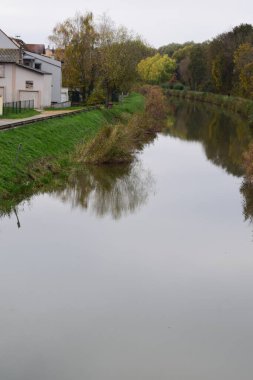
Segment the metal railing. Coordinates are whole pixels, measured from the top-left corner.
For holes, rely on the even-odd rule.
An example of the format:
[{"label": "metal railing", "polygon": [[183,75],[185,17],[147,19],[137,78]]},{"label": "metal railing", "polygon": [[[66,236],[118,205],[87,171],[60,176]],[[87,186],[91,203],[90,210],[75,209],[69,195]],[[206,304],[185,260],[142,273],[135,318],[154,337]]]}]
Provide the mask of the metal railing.
[{"label": "metal railing", "polygon": [[17,114],[22,112],[22,110],[27,109],[34,109],[34,100],[26,100],[22,101],[18,101],[14,102],[3,103],[3,115],[6,115],[12,113],[17,113]]}]

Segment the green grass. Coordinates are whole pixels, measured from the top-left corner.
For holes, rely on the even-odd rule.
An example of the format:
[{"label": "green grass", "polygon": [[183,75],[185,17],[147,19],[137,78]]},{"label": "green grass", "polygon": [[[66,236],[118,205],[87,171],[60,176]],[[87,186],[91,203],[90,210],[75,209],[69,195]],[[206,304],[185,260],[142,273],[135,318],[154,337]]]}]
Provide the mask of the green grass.
[{"label": "green grass", "polygon": [[13,112],[9,112],[6,114],[0,116],[0,119],[19,119],[31,117],[36,115],[40,114],[40,112],[32,109],[24,109],[23,111],[22,109],[20,113]]},{"label": "green grass", "polygon": [[72,107],[67,107],[61,108],[63,107],[58,108],[52,107],[45,107],[44,110],[47,111],[58,111],[73,110],[79,110],[85,108],[84,106],[72,106],[74,107],[70,106]]},{"label": "green grass", "polygon": [[81,143],[89,140],[94,137],[103,125],[108,122],[117,122],[123,114],[136,112],[144,107],[144,98],[138,94],[131,94],[124,102],[117,105],[110,109],[96,110],[71,116],[67,116],[63,118],[44,121],[11,130],[0,132],[0,201],[9,201],[13,203],[15,199],[23,198],[25,194],[29,194],[51,181],[55,174],[62,175],[71,168],[71,155],[75,150],[76,146]]},{"label": "green grass", "polygon": [[96,136],[88,143],[80,144],[76,150],[75,161],[95,165],[130,163],[134,159],[136,152],[142,149],[144,145],[155,137],[157,132],[162,130],[164,120],[167,119],[167,101],[161,88],[152,86],[146,89],[145,100],[145,107],[144,112],[139,112],[129,116],[121,114],[121,118],[124,116],[123,120],[116,123],[109,123],[102,128]]}]

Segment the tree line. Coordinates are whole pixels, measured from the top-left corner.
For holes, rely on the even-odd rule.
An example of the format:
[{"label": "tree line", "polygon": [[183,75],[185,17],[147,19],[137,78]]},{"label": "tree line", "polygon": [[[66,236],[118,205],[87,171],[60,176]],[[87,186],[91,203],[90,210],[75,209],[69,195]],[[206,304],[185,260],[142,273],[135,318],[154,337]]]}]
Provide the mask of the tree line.
[{"label": "tree line", "polygon": [[230,31],[221,34],[209,41],[201,43],[188,42],[184,44],[169,44],[159,48],[159,53],[167,55],[176,61],[177,65],[177,79],[191,90],[204,91],[225,94],[231,94],[249,98],[253,98],[253,26],[249,24],[242,24],[235,27]]},{"label": "tree line", "polygon": [[187,42],[183,44],[172,43],[155,50],[139,36],[129,31],[124,27],[117,27],[107,16],[103,16],[99,22],[95,22],[93,14],[87,12],[68,19],[56,25],[49,39],[55,45],[55,57],[63,62],[63,85],[71,89],[81,92],[83,101],[93,102],[110,101],[121,92],[127,92],[138,82],[166,85],[172,88],[228,94],[249,98],[253,98],[253,26],[249,24],[242,24],[235,27],[230,31],[221,34],[211,40],[201,43]]}]

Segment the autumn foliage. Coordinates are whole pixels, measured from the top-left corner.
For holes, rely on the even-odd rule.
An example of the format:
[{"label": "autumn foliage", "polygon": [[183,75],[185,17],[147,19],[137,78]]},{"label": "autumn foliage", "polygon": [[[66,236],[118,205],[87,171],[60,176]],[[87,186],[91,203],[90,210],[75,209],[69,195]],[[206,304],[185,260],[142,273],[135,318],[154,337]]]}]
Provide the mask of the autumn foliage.
[{"label": "autumn foliage", "polygon": [[147,58],[140,61],[137,67],[138,72],[142,80],[150,83],[157,84],[168,81],[172,78],[176,68],[176,61],[166,55],[161,55],[158,53],[153,56]]}]

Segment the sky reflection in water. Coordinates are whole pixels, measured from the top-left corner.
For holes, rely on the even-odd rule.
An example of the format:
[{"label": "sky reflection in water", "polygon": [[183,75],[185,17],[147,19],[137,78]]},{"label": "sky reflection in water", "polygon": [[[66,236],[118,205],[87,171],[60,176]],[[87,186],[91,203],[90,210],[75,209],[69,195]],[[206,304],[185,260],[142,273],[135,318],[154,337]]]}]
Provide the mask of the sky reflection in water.
[{"label": "sky reflection in water", "polygon": [[[166,131],[172,136],[161,135],[139,155],[139,163],[131,167],[121,168],[87,170],[72,178],[63,190],[36,196],[17,210],[21,225],[18,230],[15,216],[2,218],[0,228],[0,378],[14,380],[101,380],[155,380],[214,380],[251,380],[253,371],[251,355],[253,348],[252,324],[253,314],[253,285],[252,226],[244,220],[241,167],[239,154],[247,143],[251,133],[244,125],[233,127],[231,119],[228,124],[214,124],[226,120],[226,115],[216,116],[209,110],[180,110],[179,105],[173,105],[177,122]],[[241,138],[236,144],[232,136]],[[228,129],[229,136],[223,136]]]}]

